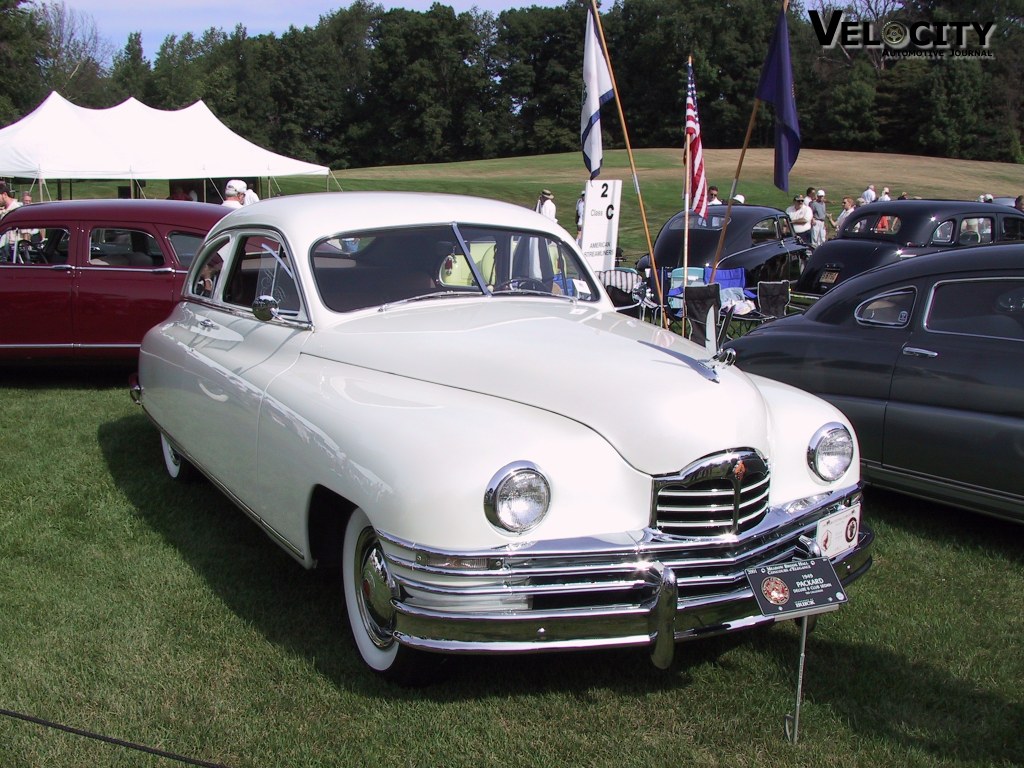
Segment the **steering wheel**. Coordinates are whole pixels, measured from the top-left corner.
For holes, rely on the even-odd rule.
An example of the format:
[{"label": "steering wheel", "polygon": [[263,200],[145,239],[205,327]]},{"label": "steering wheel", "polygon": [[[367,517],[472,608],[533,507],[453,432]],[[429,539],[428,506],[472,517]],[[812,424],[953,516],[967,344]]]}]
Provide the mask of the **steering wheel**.
[{"label": "steering wheel", "polygon": [[546,285],[540,280],[532,278],[512,278],[496,285],[493,290],[495,291],[510,290],[516,290],[535,291],[545,293],[550,292]]}]

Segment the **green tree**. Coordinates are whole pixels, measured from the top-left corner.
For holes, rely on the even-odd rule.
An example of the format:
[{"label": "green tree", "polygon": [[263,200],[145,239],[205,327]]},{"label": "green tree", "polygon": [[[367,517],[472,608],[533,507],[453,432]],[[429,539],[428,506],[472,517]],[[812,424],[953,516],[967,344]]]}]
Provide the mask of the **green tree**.
[{"label": "green tree", "polygon": [[33,12],[42,31],[38,62],[44,88],[49,91],[57,91],[71,101],[86,106],[104,106],[109,98],[107,93],[108,75],[104,63],[110,59],[111,47],[99,34],[94,19],[88,14],[70,9],[60,1],[40,4]]},{"label": "green tree", "polygon": [[4,74],[0,81],[0,124],[5,125],[18,120],[37,106],[47,93],[40,74],[39,48],[38,43],[45,33],[40,26],[38,17],[23,7],[23,0],[0,0],[0,69]]},{"label": "green tree", "polygon": [[[582,67],[586,7],[579,1],[560,8],[534,7],[504,11],[498,16],[495,46],[495,79],[499,83],[497,101],[503,110],[507,124],[503,138],[504,152],[513,155],[529,155],[565,151],[579,147],[579,129],[582,86]],[[610,124],[603,118],[602,127],[607,136]]]},{"label": "green tree", "polygon": [[161,45],[153,69],[153,87],[154,107],[166,109],[180,109],[213,94],[212,84],[206,74],[211,62],[206,58],[227,38],[222,30],[211,28],[198,40],[188,31],[180,39],[175,35],[168,35]]},{"label": "green tree", "polygon": [[149,61],[143,55],[141,32],[134,32],[129,34],[125,47],[114,55],[110,76],[109,92],[114,100],[119,102],[133,96],[147,105],[151,97],[152,83],[152,68]]}]

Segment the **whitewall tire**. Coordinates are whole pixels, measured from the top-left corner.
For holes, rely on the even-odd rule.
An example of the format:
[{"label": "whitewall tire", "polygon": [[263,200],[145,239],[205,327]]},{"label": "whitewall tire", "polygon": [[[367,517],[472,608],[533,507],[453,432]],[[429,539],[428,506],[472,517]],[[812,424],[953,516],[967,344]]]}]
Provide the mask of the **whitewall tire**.
[{"label": "whitewall tire", "polygon": [[445,657],[417,651],[403,646],[393,637],[396,616],[392,601],[395,586],[391,578],[380,541],[367,516],[361,509],[355,509],[348,521],[343,542],[342,576],[346,613],[354,641],[362,659],[372,670],[394,682],[407,685],[421,685],[434,681]]},{"label": "whitewall tire", "polygon": [[196,469],[182,456],[178,453],[165,435],[161,432],[161,448],[166,470],[168,474],[172,479],[180,481],[188,481],[193,480],[199,475]]}]

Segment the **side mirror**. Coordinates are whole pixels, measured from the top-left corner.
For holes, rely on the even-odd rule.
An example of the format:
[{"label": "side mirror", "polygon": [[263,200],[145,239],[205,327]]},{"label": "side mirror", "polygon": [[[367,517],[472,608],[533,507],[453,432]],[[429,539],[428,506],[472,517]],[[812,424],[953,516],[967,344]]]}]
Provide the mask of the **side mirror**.
[{"label": "side mirror", "polygon": [[263,321],[268,321],[278,317],[279,302],[274,297],[267,295],[261,295],[254,300],[252,307],[253,313],[258,320]]}]

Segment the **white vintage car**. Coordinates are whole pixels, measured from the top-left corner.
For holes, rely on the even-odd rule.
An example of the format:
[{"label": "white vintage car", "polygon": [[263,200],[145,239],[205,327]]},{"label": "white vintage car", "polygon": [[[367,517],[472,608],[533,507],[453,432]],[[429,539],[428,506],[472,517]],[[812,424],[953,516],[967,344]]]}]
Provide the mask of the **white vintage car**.
[{"label": "white vintage car", "polygon": [[272,199],[234,211],[214,227],[194,261],[180,304],[144,338],[132,394],[159,429],[167,471],[179,479],[198,468],[304,567],[340,564],[348,621],[363,661],[388,677],[413,680],[447,654],[514,653],[635,646],[648,647],[658,666],[668,666],[676,641],[772,622],[758,608],[746,575],[747,568],[827,555],[845,585],[869,569],[872,533],[860,523],[861,498],[857,444],[846,418],[826,402],[779,383],[742,374],[725,352],[717,355],[657,326],[617,313],[565,230],[529,209],[494,201],[446,195],[383,193],[326,193]]}]

